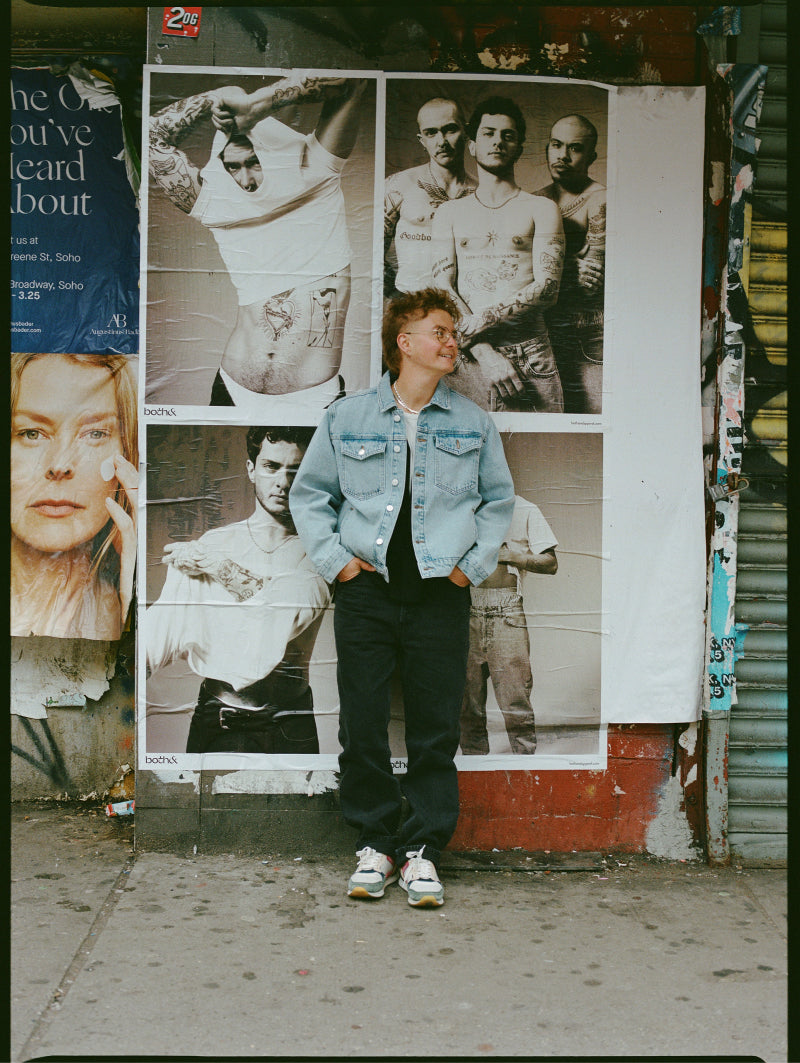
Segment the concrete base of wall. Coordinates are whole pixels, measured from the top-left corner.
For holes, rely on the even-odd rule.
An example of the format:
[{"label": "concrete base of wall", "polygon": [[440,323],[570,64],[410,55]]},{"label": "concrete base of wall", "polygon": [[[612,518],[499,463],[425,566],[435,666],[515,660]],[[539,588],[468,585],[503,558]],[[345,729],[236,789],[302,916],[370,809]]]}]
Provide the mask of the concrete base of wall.
[{"label": "concrete base of wall", "polygon": [[201,772],[191,776],[191,781],[184,785],[162,781],[155,773],[138,772],[136,789],[135,842],[136,850],[186,852],[227,852],[247,855],[279,852],[286,855],[336,855],[354,850],[355,834],[343,821],[339,810],[338,794],[334,791],[314,795],[258,793],[215,793],[214,781],[220,772]]},{"label": "concrete base of wall", "polygon": [[[686,767],[695,759],[694,738],[690,750],[682,739],[686,726],[622,726],[609,730],[608,766],[605,771],[547,771],[464,772],[460,774],[461,816],[449,849],[462,852],[518,849],[530,853],[640,852],[673,859],[697,858],[701,853],[693,822],[698,783],[696,769]],[[357,835],[342,822],[334,776],[323,792],[295,793],[251,792],[269,789],[266,772],[241,773],[250,792],[235,792],[231,782],[237,773],[203,772],[137,772],[135,842],[137,850],[185,852],[228,852],[240,854],[335,855],[354,851]]]},{"label": "concrete base of wall", "polygon": [[95,796],[100,799],[111,789],[126,765],[134,766],[134,713],[132,693],[121,689],[117,681],[112,681],[110,690],[99,701],[88,701],[84,706],[48,708],[46,719],[37,719],[11,714],[12,767],[10,800],[21,801],[64,798],[79,799]]}]

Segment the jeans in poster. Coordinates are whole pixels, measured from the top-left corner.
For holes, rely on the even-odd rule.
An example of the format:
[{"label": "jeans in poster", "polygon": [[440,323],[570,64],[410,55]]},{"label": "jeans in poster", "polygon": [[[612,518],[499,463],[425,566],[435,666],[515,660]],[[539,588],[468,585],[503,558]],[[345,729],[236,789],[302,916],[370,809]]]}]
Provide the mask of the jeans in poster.
[{"label": "jeans in poster", "polygon": [[[455,832],[459,809],[457,772],[453,760],[459,741],[459,717],[463,695],[469,635],[469,591],[441,578],[425,580],[421,600],[410,603],[397,601],[391,595],[389,586],[379,574],[363,570],[355,579],[336,585],[334,623],[338,662],[337,673],[340,702],[340,804],[346,822],[359,830],[358,849],[368,846],[403,861],[406,851],[425,847],[425,856],[437,865],[442,850]],[[397,668],[403,692],[408,769],[406,776],[393,775],[388,737],[392,679]],[[408,800],[409,815],[401,824],[401,796]]]},{"label": "jeans in poster", "polygon": [[554,315],[548,319],[552,343],[558,365],[564,394],[564,411],[568,413],[600,414],[602,410],[603,356],[604,330],[603,321],[581,324],[568,320],[560,320]]},{"label": "jeans in poster", "polygon": [[301,686],[300,693],[292,699],[285,699],[281,705],[266,705],[260,708],[234,708],[222,701],[210,690],[208,681],[204,680],[200,688],[197,705],[191,720],[186,749],[187,753],[227,752],[273,754],[318,754],[319,746],[311,689],[306,685]]},{"label": "jeans in poster", "polygon": [[461,750],[466,755],[490,753],[486,716],[487,684],[490,676],[498,705],[502,713],[512,752],[517,755],[532,755],[536,749],[535,719],[531,703],[532,679],[528,630],[521,597],[511,590],[475,588],[472,593],[472,606],[470,616],[470,648],[467,667],[467,678],[461,716]]},{"label": "jeans in poster", "polygon": [[511,362],[524,386],[523,391],[515,398],[498,398],[492,409],[525,412],[530,411],[560,413],[564,412],[564,396],[558,368],[547,330],[543,327],[539,334],[521,343],[498,345],[496,349]]}]

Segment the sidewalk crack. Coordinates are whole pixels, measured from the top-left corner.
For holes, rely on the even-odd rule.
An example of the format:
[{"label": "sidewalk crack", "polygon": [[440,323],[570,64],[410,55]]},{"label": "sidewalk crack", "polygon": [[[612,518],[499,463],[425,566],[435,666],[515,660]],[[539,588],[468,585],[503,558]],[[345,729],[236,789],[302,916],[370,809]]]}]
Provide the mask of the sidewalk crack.
[{"label": "sidewalk crack", "polygon": [[47,1004],[34,1024],[33,1030],[20,1050],[19,1063],[41,1056],[40,1048],[46,1032],[54,1016],[62,1007],[70,989],[85,966],[123,891],[135,863],[136,854],[131,854],[126,860],[80,945]]}]

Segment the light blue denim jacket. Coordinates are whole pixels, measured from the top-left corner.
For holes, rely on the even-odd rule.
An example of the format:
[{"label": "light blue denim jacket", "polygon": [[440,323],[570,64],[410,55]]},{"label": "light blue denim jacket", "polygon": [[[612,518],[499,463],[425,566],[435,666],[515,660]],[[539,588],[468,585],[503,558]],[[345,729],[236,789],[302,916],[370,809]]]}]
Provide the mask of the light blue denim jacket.
[{"label": "light blue denim jacket", "polygon": [[[290,506],[295,525],[313,565],[331,583],[354,555],[370,563],[388,580],[387,547],[403,501],[408,450],[403,416],[395,401],[387,372],[376,387],[341,399],[329,406],[307,450],[290,491]],[[487,413],[440,381],[431,400],[419,414],[414,466],[411,474],[412,540],[422,578],[447,577],[456,564],[475,586],[484,581],[496,568],[499,550],[508,531],[514,507],[514,488],[497,428]]]}]

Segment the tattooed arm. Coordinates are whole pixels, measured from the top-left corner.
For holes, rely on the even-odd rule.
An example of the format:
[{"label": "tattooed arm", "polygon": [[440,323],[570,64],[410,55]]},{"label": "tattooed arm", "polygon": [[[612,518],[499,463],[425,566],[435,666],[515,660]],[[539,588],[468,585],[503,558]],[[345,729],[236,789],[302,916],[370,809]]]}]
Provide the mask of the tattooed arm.
[{"label": "tattooed arm", "polygon": [[319,78],[305,80],[306,82],[316,80],[325,100],[315,130],[315,135],[320,144],[332,155],[340,159],[347,159],[353,150],[358,132],[359,117],[358,106],[367,83],[366,79],[350,79]]},{"label": "tattooed arm", "polygon": [[393,260],[391,250],[402,207],[402,192],[394,175],[386,179],[384,193],[384,296],[390,296],[395,289],[395,282],[397,273],[396,254]]},{"label": "tattooed arm", "polygon": [[262,589],[264,581],[231,559],[218,557],[208,552],[199,541],[170,543],[165,546],[163,562],[192,578],[206,577],[218,583],[227,590],[240,602],[248,599]]},{"label": "tattooed arm", "polygon": [[436,287],[443,290],[453,299],[461,314],[461,320],[471,315],[470,308],[456,289],[458,277],[456,243],[451,218],[451,211],[448,204],[442,204],[434,214],[431,229],[432,241],[431,245],[432,261],[431,274]]},{"label": "tattooed arm", "polygon": [[460,322],[460,332],[465,339],[476,339],[487,329],[502,322],[515,320],[533,307],[545,310],[557,301],[564,261],[565,242],[561,215],[557,206],[543,197],[538,197],[535,205],[534,232],[531,248],[533,281],[520,289],[512,299],[487,307],[479,313],[470,314]]},{"label": "tattooed arm", "polygon": [[554,549],[550,548],[540,553],[533,552],[529,547],[518,543],[504,543],[499,552],[499,564],[511,565],[521,570],[542,574],[555,575],[558,569],[558,563]]},{"label": "tattooed arm", "polygon": [[327,151],[339,158],[347,158],[354,145],[358,127],[357,104],[366,85],[366,79],[349,79],[341,77],[307,76],[299,71],[249,94],[234,86],[217,90],[217,101],[213,109],[212,119],[216,128],[226,133],[240,132],[246,134],[261,120],[277,111],[292,105],[324,101],[315,132],[318,140]]},{"label": "tattooed arm", "polygon": [[586,243],[576,259],[577,284],[589,293],[599,292],[604,286],[605,247],[606,225],[606,189],[600,189],[591,196],[588,204],[587,225],[587,238]]},{"label": "tattooed arm", "polygon": [[154,179],[168,197],[178,208],[187,213],[191,212],[200,190],[200,172],[177,145],[199,121],[212,116],[220,90],[204,93],[178,101],[166,107],[151,117],[149,123],[149,169]]}]

